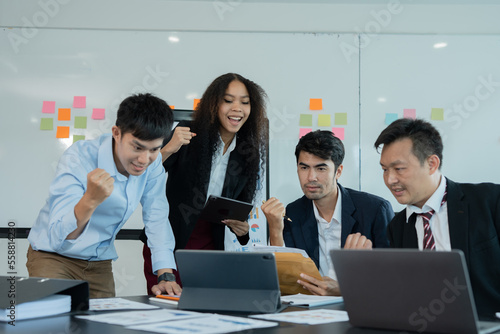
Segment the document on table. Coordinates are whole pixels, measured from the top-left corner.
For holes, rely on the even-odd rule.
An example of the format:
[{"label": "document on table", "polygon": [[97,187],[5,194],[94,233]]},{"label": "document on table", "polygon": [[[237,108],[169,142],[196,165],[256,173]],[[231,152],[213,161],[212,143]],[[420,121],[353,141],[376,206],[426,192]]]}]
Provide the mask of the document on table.
[{"label": "document on table", "polygon": [[87,315],[75,316],[81,319],[118,325],[129,326],[143,324],[148,324],[165,321],[172,321],[202,316],[204,315],[196,312],[161,309],[157,310],[131,311],[98,314],[94,315]]},{"label": "document on table", "polygon": [[156,306],[143,303],[136,302],[121,298],[98,298],[96,299],[89,299],[89,311],[104,311],[113,310],[136,309],[156,309],[160,307]]},{"label": "document on table", "polygon": [[249,247],[249,251],[256,252],[270,252],[277,253],[275,252],[282,253],[280,252],[289,253],[297,253],[301,254],[304,258],[309,258],[308,254],[303,249],[287,247],[277,246],[268,246],[256,243],[253,243],[251,247]]},{"label": "document on table", "polygon": [[249,317],[262,319],[266,320],[286,322],[312,325],[329,323],[336,322],[348,321],[349,319],[346,311],[336,310],[320,309],[315,310],[299,311],[288,312],[284,312],[276,314],[268,314],[252,315]]},{"label": "document on table", "polygon": [[326,296],[308,295],[300,294],[281,296],[281,302],[289,304],[295,306],[303,306],[314,307],[343,302],[343,298],[339,296]]},{"label": "document on table", "polygon": [[214,314],[203,314],[196,318],[158,323],[145,325],[132,326],[126,327],[134,330],[149,331],[159,333],[177,334],[184,333],[206,334],[225,333],[249,330],[259,328],[264,328],[278,326],[279,323],[238,317]]}]

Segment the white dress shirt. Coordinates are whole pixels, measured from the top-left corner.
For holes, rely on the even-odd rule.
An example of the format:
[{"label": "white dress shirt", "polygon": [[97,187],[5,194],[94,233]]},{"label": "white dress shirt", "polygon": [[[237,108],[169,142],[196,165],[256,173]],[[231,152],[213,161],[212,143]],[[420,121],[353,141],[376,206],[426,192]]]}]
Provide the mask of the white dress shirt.
[{"label": "white dress shirt", "polygon": [[341,190],[337,187],[338,195],[336,206],[331,221],[327,221],[321,217],[317,208],[313,200],[313,211],[318,224],[319,254],[319,270],[321,275],[329,277],[336,280],[336,276],[330,254],[331,249],[341,249],[341,223],[342,201]]},{"label": "white dress shirt", "polygon": [[[413,213],[424,213],[433,210],[435,211],[429,222],[430,228],[434,238],[437,251],[451,251],[451,246],[448,221],[447,206],[447,201],[442,206],[441,204],[446,188],[446,179],[442,174],[439,186],[433,194],[427,201],[421,209],[412,205],[408,205],[406,209],[407,223],[410,217]],[[417,215],[415,226],[418,242],[418,246],[421,251],[423,248],[423,243],[424,233],[423,220],[422,216]]]}]

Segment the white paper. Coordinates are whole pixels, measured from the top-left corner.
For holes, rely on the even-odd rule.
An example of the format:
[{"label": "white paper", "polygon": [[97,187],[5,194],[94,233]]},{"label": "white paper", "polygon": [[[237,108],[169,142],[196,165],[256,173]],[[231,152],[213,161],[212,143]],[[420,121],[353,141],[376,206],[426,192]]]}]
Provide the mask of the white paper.
[{"label": "white paper", "polygon": [[89,310],[92,311],[114,310],[135,309],[156,309],[160,307],[156,306],[143,303],[136,302],[121,298],[99,298],[97,299],[89,299]]},{"label": "white paper", "polygon": [[277,252],[294,253],[298,253],[302,254],[305,258],[309,258],[308,254],[303,249],[287,247],[275,246],[268,246],[260,244],[254,243],[253,242],[252,247],[249,247],[249,251],[256,252],[270,252],[274,253]]},{"label": "white paper", "polygon": [[322,309],[317,310],[299,311],[288,312],[284,312],[276,314],[271,314],[251,315],[250,317],[268,320],[286,322],[304,324],[312,325],[329,323],[336,322],[348,321],[349,319],[346,311]]},{"label": "white paper", "polygon": [[104,314],[76,316],[76,317],[81,319],[112,324],[127,326],[142,324],[150,324],[159,322],[179,320],[202,316],[202,314],[196,312],[162,309],[159,310],[129,311],[124,312],[102,313]]},{"label": "white paper", "polygon": [[288,303],[295,306],[307,306],[312,307],[343,302],[343,298],[339,296],[327,296],[307,295],[298,293],[300,294],[284,296],[281,297],[281,302]]},{"label": "white paper", "polygon": [[273,327],[278,325],[279,323],[238,317],[213,314],[207,314],[204,316],[190,319],[159,323],[147,325],[132,326],[127,328],[136,330],[149,331],[158,333],[177,334],[183,333],[200,334],[205,334],[226,333],[261,328]]},{"label": "white paper", "polygon": [[497,312],[496,315],[496,317],[500,319],[500,312]]}]

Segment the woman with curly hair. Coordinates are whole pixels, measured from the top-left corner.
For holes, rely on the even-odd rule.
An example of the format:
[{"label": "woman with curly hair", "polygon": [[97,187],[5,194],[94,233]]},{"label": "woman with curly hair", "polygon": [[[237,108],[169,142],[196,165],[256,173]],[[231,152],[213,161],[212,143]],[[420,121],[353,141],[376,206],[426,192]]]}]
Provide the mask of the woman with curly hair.
[{"label": "woman with curly hair", "polygon": [[[268,123],[265,107],[266,94],[260,86],[238,74],[229,73],[216,78],[207,88],[194,112],[192,121],[179,123],[169,141],[161,150],[165,169],[168,174],[166,193],[170,208],[169,219],[176,241],[176,249],[224,250],[224,233],[234,233],[242,246],[249,242],[249,223],[227,219],[221,225],[197,220],[209,195],[222,196],[250,203],[254,200],[267,155],[268,137]],[[141,238],[145,243],[143,253],[145,274],[149,291],[158,294],[150,289],[161,279],[154,275],[151,268],[151,254],[143,234]],[[175,271],[177,283],[181,283],[178,275]],[[174,276],[168,276],[165,280],[173,280]]]}]

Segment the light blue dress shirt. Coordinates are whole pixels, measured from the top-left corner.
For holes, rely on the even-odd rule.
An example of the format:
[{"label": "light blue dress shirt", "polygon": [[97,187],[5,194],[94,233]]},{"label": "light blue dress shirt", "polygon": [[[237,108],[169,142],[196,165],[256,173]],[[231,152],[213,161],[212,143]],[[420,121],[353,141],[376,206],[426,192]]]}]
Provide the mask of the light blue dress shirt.
[{"label": "light blue dress shirt", "polygon": [[[140,202],[143,208],[143,219],[148,240],[148,245],[151,249],[152,257],[153,271],[164,268],[176,268],[173,252],[176,243],[168,219],[169,207],[165,194],[166,176],[160,156],[139,176],[125,176],[118,172],[113,157],[113,142],[111,134],[105,134],[94,140],[78,141],[66,150],[59,161],[55,177],[49,188],[49,196],[30,232],[28,239],[33,249],[57,253],[64,256],[91,261],[114,260],[118,257],[114,245],[114,241],[118,232],[129,218]],[[66,240],[67,236],[78,227],[73,209],[87,189],[87,174],[97,168],[104,169],[115,179],[113,193],[97,207],[81,235],[77,239]]]}]

